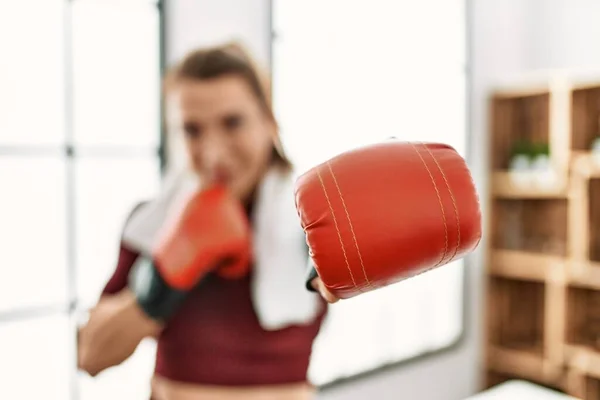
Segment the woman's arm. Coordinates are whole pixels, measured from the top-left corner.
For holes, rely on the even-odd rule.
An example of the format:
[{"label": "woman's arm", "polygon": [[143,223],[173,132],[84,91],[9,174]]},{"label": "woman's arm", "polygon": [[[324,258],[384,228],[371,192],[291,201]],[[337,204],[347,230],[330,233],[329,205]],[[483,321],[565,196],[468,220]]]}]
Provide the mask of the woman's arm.
[{"label": "woman's arm", "polygon": [[[121,363],[129,357],[143,338],[158,335],[161,328],[159,324],[147,317],[138,304],[133,292],[128,289],[129,276],[134,265],[140,254],[122,244],[119,253],[116,269],[102,291],[102,295],[98,303],[91,311],[87,323],[78,330],[78,367],[93,376],[105,369]],[[133,209],[132,214],[141,204]]]},{"label": "woman's arm", "polygon": [[93,376],[110,367],[120,364],[133,354],[141,340],[147,337],[157,336],[163,327],[157,322],[149,318],[141,309],[134,294],[128,289],[124,289],[117,294],[102,297],[97,306],[91,310],[89,320],[86,325],[78,331],[78,367]]},{"label": "woman's arm", "polygon": [[135,350],[137,346],[143,338],[158,335],[161,329],[158,323],[149,318],[142,310],[135,295],[128,287],[129,276],[133,266],[140,254],[136,252],[121,245],[117,266],[112,276],[106,285],[98,304],[91,310],[87,323],[78,330],[78,367],[93,376],[108,368],[119,364],[127,359]]}]

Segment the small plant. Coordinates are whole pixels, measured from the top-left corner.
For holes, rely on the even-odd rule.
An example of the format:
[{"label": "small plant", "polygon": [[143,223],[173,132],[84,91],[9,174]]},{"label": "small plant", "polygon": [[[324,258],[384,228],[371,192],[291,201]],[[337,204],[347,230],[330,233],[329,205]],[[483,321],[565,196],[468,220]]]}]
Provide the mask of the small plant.
[{"label": "small plant", "polygon": [[591,147],[591,151],[594,153],[600,153],[600,116],[599,114],[598,123],[598,130],[596,136],[592,142]]},{"label": "small plant", "polygon": [[596,166],[600,166],[600,135],[598,135],[594,140],[592,143],[591,148],[592,159]]},{"label": "small plant", "polygon": [[591,149],[593,151],[600,151],[600,134],[598,134],[592,142]]},{"label": "small plant", "polygon": [[521,140],[514,145],[511,152],[510,169],[511,173],[511,177],[515,185],[523,187],[529,187],[532,183],[540,188],[551,187],[554,182],[556,177],[551,164],[550,155],[550,147],[548,143],[542,142],[534,142]]},{"label": "small plant", "polygon": [[531,161],[535,160],[538,157],[550,157],[550,147],[548,143],[542,142],[533,142],[525,141],[521,140],[514,145],[511,152],[511,161],[518,157],[519,159],[524,157]]},{"label": "small plant", "polygon": [[523,140],[519,140],[521,141],[516,142],[512,148],[511,153],[511,160],[517,157],[521,157],[524,156],[529,158],[531,155],[531,143],[528,143],[530,142]]},{"label": "small plant", "polygon": [[509,161],[509,169],[510,177],[514,185],[521,187],[528,187],[530,184],[531,159],[530,154],[531,150],[531,146],[529,142],[523,140],[516,142],[511,150],[511,157]]},{"label": "small plant", "polygon": [[547,143],[538,142],[532,145],[531,156],[531,168],[539,172],[547,170],[551,168],[550,155],[550,149]]},{"label": "small plant", "polygon": [[541,143],[536,143],[532,145],[531,156],[534,158],[541,157],[539,156],[545,157],[549,157],[550,155],[550,149],[549,144],[539,142]]}]

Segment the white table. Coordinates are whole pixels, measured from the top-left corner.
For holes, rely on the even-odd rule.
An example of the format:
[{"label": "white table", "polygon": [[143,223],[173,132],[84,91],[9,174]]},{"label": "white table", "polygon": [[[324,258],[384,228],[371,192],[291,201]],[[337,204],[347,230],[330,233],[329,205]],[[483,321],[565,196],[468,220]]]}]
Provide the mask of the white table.
[{"label": "white table", "polygon": [[526,381],[516,380],[512,380],[496,386],[488,390],[478,394],[465,400],[536,400],[577,400],[576,398],[562,394],[534,384]]}]

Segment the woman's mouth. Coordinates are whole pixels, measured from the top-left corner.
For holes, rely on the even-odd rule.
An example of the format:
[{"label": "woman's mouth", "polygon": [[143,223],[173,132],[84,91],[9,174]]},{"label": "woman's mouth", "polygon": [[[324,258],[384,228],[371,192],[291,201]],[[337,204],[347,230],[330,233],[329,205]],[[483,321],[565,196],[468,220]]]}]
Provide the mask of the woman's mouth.
[{"label": "woman's mouth", "polygon": [[231,181],[231,177],[232,175],[226,171],[217,171],[213,176],[213,182],[216,184],[227,186]]}]

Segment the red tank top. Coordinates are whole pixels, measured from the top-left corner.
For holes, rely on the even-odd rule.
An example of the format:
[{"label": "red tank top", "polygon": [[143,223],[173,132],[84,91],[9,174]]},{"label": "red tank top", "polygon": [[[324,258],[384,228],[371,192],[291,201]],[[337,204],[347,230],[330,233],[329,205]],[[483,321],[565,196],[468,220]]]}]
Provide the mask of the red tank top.
[{"label": "red tank top", "polygon": [[[190,383],[231,386],[280,384],[306,381],[313,341],[318,333],[326,311],[325,302],[321,312],[312,323],[300,326],[291,326],[277,331],[266,331],[260,326],[251,301],[251,276],[237,280],[229,280],[210,274],[197,289],[190,293],[189,297],[170,321],[158,339],[155,373],[168,379]],[[139,254],[122,246],[116,271],[105,287],[104,294],[116,293],[125,288],[130,270]]]}]

